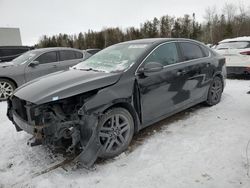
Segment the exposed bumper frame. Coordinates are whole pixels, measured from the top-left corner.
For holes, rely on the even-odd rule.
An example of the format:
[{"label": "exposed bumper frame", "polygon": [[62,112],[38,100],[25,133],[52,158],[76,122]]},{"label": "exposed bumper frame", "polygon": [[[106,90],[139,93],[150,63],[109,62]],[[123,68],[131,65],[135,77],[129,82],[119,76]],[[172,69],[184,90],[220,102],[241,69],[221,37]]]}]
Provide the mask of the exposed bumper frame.
[{"label": "exposed bumper frame", "polygon": [[[84,122],[84,126],[82,125],[81,127],[80,143],[84,146],[82,151],[79,155],[75,157],[75,162],[80,162],[81,165],[88,168],[92,166],[98,157],[103,148],[98,138],[98,129],[97,125],[98,121],[98,115],[92,115],[94,114],[90,115],[86,115],[83,122]],[[45,128],[49,128],[49,126],[42,125],[40,126],[32,125],[22,119],[15,111],[11,109],[10,101],[8,101],[8,109],[7,114],[8,118],[12,121],[18,131],[22,131],[23,130],[28,133],[34,136],[35,140],[37,139],[38,140],[40,144],[47,143],[42,141],[46,138],[46,135],[43,136],[43,133],[46,132]],[[81,133],[84,132],[83,136]]]}]

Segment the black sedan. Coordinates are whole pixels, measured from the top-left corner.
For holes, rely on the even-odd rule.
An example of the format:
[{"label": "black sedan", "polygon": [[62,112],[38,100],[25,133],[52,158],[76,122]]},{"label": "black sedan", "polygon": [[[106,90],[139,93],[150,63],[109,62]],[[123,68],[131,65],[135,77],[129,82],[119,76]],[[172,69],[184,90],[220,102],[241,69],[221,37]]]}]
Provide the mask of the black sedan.
[{"label": "black sedan", "polygon": [[113,157],[126,150],[131,141],[134,134],[144,128],[171,115],[202,102],[212,105],[219,104],[225,84],[225,59],[201,43],[193,40],[185,39],[161,39],[145,39],[126,42],[114,45],[103,50],[67,71],[58,72],[35,80],[20,87],[8,101],[8,116],[18,131],[24,130],[34,136],[31,145],[45,144],[64,147],[67,152],[78,154],[77,160],[88,166],[92,165],[98,157],[105,158]]}]

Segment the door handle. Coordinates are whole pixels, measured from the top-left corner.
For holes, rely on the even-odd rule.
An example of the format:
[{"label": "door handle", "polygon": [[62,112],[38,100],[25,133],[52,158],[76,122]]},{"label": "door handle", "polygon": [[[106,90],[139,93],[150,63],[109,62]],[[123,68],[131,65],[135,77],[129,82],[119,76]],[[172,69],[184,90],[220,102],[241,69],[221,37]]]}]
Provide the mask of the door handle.
[{"label": "door handle", "polygon": [[177,76],[184,75],[188,72],[185,70],[178,70],[177,72]]},{"label": "door handle", "polygon": [[57,65],[53,65],[53,68],[57,68]]}]

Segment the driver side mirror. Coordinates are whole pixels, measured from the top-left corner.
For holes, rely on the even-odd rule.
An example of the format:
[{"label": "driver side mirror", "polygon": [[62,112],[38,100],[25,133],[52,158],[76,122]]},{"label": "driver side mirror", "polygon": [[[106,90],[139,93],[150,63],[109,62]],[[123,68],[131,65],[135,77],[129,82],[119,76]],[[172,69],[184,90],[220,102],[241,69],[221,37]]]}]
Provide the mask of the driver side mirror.
[{"label": "driver side mirror", "polygon": [[161,72],[159,71],[163,70],[164,66],[161,64],[157,62],[148,62],[150,63],[146,63],[143,68],[142,66],[138,71],[138,73],[144,73],[146,75],[150,75],[150,73]]},{"label": "driver side mirror", "polygon": [[30,67],[34,67],[40,64],[39,63],[38,61],[32,61],[29,65]]}]

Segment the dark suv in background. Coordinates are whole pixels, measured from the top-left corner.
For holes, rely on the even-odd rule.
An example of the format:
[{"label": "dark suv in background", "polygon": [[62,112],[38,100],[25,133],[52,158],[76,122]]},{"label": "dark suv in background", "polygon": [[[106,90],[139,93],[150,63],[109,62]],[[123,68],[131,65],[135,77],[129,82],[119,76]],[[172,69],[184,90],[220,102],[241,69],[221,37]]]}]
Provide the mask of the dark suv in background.
[{"label": "dark suv in background", "polygon": [[23,46],[0,46],[0,63],[2,62],[6,62],[11,61],[19,56],[24,53],[28,51],[33,49],[33,47]]}]

